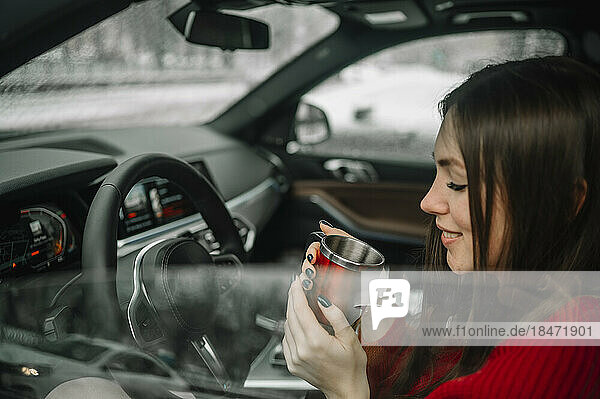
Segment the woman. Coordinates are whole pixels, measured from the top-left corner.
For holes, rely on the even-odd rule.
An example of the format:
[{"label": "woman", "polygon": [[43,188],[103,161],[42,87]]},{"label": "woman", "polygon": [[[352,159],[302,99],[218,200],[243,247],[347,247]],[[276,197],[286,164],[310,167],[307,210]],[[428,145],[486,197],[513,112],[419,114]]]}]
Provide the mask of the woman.
[{"label": "woman", "polygon": [[[432,216],[425,247],[425,270],[451,270],[461,273],[473,270],[597,270],[600,263],[600,192],[600,157],[594,153],[600,146],[600,77],[597,72],[581,63],[565,57],[544,57],[489,66],[475,73],[440,102],[443,120],[434,148],[437,173],[433,184],[421,203],[421,209]],[[308,249],[301,276],[290,287],[283,348],[289,371],[320,388],[328,398],[355,398],[412,396],[434,398],[493,397],[600,397],[600,347],[495,347],[436,348],[426,347],[402,348],[362,347],[341,311],[326,298],[320,298],[320,307],[337,333],[331,337],[318,325],[306,303],[302,285],[308,288],[316,272],[313,267],[317,246]],[[330,226],[320,225],[325,234],[347,234]],[[585,304],[600,310],[600,301]]]}]

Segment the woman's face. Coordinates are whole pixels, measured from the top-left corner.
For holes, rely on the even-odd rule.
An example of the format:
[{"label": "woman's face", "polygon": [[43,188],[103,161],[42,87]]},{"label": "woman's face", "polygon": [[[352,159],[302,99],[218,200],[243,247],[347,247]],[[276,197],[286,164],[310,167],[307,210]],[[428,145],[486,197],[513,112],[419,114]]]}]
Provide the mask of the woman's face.
[{"label": "woman's face", "polygon": [[[447,262],[451,269],[456,272],[473,270],[473,242],[468,195],[468,181],[464,161],[452,130],[452,125],[449,114],[441,127],[437,137],[434,149],[434,156],[437,173],[432,186],[421,202],[421,209],[427,213],[436,216],[436,223],[443,244],[447,249]],[[487,268],[494,268],[501,249],[505,218],[503,208],[496,198],[492,220],[488,263]]]}]

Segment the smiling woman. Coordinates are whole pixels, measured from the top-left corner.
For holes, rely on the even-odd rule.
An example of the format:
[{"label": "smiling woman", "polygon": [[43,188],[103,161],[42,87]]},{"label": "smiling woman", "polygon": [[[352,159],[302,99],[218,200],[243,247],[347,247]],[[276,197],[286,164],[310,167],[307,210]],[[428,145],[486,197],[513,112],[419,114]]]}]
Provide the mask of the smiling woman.
[{"label": "smiling woman", "polygon": [[433,154],[438,170],[435,182],[421,202],[421,208],[428,213],[441,216],[446,215],[442,220],[436,220],[436,227],[442,231],[441,240],[444,246],[448,248],[447,257],[448,265],[454,270],[463,270],[468,269],[471,262],[472,246],[472,238],[467,193],[467,175],[460,151],[452,139],[451,133],[447,131],[449,123],[444,123],[436,141],[435,150]]},{"label": "smiling woman", "polygon": [[[457,272],[494,270],[561,271],[581,270],[598,271],[600,248],[597,244],[599,214],[600,160],[593,153],[600,144],[600,76],[592,69],[568,57],[542,57],[488,66],[472,75],[460,86],[449,93],[439,104],[444,119],[435,143],[436,178],[420,206],[432,216],[425,248],[425,270],[450,270]],[[291,287],[284,344],[289,370],[324,390],[328,397],[366,398],[366,381],[371,397],[486,398],[532,398],[592,397],[600,391],[600,371],[596,366],[600,347],[571,346],[567,347],[487,347],[481,346],[447,347],[358,347],[358,340],[339,309],[328,301],[320,302],[321,309],[334,327],[335,335],[310,333],[311,328],[318,326],[306,307],[299,280]],[[316,247],[311,246],[300,280],[312,279]],[[574,313],[557,312],[558,320],[565,321],[584,313],[587,306],[575,301]],[[591,298],[594,317],[600,321],[600,301]],[[346,233],[322,225],[325,234]],[[425,306],[424,315],[434,310]],[[367,356],[366,370],[364,364],[363,351]]]},{"label": "smiling woman", "polygon": [[[592,149],[597,148],[600,119],[595,91],[599,90],[596,73],[571,59],[562,57],[550,57],[488,67],[476,73],[441,102],[440,107],[445,118],[436,143],[436,150],[447,151],[463,160],[465,166],[463,176],[467,181],[468,215],[474,235],[471,261],[464,263],[475,270],[503,269],[523,270],[592,270],[597,267],[599,249],[592,245],[594,234],[589,220],[597,220],[598,203],[595,197],[598,184],[598,163],[591,154]],[[450,215],[435,208],[427,208],[437,182],[454,177],[448,167],[439,169],[435,184],[422,203],[424,210],[434,215],[438,225],[453,229],[444,222]],[[531,245],[532,236],[537,245]]]},{"label": "smiling woman", "polygon": [[[442,233],[440,239],[443,245],[447,249],[446,260],[449,267],[454,271],[469,271],[474,269],[473,250],[474,244],[469,203],[468,186],[468,172],[465,166],[462,153],[456,141],[457,133],[451,112],[445,118],[437,138],[433,155],[438,171],[434,182],[426,196],[421,200],[421,209],[436,217],[435,225]],[[505,231],[505,210],[500,200],[496,199],[492,214],[490,241],[490,255],[487,264],[487,270],[495,269]]]},{"label": "smiling woman", "polygon": [[[444,118],[435,149],[438,171],[431,189],[422,202],[422,208],[432,216],[425,252],[425,267],[434,270],[551,270],[598,270],[600,249],[596,244],[600,206],[598,191],[600,184],[600,163],[593,153],[600,143],[600,77],[596,71],[568,57],[546,57],[489,66],[477,72],[440,102],[440,110]],[[403,390],[412,387],[411,392],[442,398],[477,391],[485,397],[498,397],[498,392],[511,397],[561,397],[559,386],[568,388],[570,397],[588,397],[600,388],[598,371],[590,367],[599,354],[596,348],[576,347],[527,348],[504,350],[481,347],[466,347],[459,352],[437,351],[427,347],[417,347],[408,354],[402,369],[398,369],[394,389]],[[467,185],[463,191],[452,190],[448,183],[452,178]],[[534,372],[540,374],[541,386],[525,377]],[[445,359],[446,370],[431,363],[432,359]],[[464,167],[439,160],[451,157],[457,158]],[[540,370],[536,359],[545,358],[545,370]],[[433,370],[433,377],[422,379],[419,374]],[[478,371],[482,372],[460,380],[452,379]],[[581,370],[579,374],[568,374],[570,370]],[[520,385],[520,393],[510,387]]]}]

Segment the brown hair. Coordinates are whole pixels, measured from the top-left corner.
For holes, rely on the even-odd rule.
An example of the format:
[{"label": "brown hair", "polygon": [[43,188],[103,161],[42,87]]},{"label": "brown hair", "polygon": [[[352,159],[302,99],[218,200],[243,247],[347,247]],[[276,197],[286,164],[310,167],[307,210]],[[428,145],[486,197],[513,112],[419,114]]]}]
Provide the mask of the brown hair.
[{"label": "brown hair", "polygon": [[[573,59],[565,57],[544,57],[490,65],[473,74],[439,103],[441,117],[453,123],[454,138],[461,150],[467,172],[473,246],[473,264],[475,270],[486,270],[490,234],[491,218],[487,218],[499,197],[505,209],[507,227],[497,268],[505,270],[599,270],[600,247],[597,243],[600,235],[600,155],[594,152],[600,149],[600,75],[593,69]],[[433,370],[436,348],[415,347],[407,358],[404,370],[395,383],[393,392],[408,392],[420,376]],[[445,381],[477,371],[484,363],[492,348],[480,347],[464,347],[460,361],[440,380],[432,382],[416,395],[425,396]],[[439,232],[432,217],[425,245],[424,266],[426,270],[449,270]],[[582,193],[583,205],[578,209],[577,186]]]}]

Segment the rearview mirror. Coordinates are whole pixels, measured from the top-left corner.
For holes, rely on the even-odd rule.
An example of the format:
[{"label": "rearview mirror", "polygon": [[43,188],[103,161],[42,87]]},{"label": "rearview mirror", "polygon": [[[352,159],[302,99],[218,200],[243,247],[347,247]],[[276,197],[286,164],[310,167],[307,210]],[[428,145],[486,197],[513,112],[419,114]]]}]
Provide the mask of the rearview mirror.
[{"label": "rearview mirror", "polygon": [[171,14],[168,18],[175,28],[185,37],[187,41],[196,44],[218,47],[224,50],[249,49],[269,49],[269,27],[265,23],[244,17],[222,13],[217,11],[202,11],[195,4],[191,3]]},{"label": "rearview mirror", "polygon": [[325,112],[317,106],[303,102],[300,102],[297,109],[294,122],[294,129],[297,142],[303,145],[311,145],[318,144],[330,138],[331,134],[330,126]]}]

